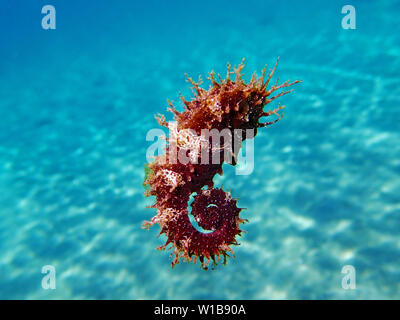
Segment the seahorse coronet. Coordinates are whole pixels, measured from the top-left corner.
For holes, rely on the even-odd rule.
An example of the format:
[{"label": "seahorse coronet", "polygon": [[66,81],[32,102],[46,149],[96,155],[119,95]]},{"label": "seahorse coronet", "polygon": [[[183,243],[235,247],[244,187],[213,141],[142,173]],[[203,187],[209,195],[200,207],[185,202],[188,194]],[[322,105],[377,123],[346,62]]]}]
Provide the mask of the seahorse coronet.
[{"label": "seahorse coronet", "polygon": [[[234,256],[231,246],[238,245],[237,237],[243,232],[239,226],[247,220],[240,217],[241,208],[237,207],[237,200],[221,188],[215,188],[213,178],[217,173],[222,175],[225,151],[234,158],[230,164],[236,165],[236,154],[245,138],[254,138],[258,128],[268,126],[278,121],[282,116],[277,112],[285,107],[280,105],[271,111],[264,111],[264,106],[292,90],[282,92],[270,97],[273,92],[300,82],[297,80],[292,82],[286,81],[278,86],[278,81],[267,90],[268,85],[275,71],[278,61],[267,76],[265,67],[261,76],[253,75],[249,83],[244,82],[241,72],[244,67],[243,60],[232,72],[229,63],[225,80],[218,76],[219,81],[215,79],[215,72],[210,72],[208,79],[212,82],[208,91],[200,87],[201,79],[197,82],[187,76],[187,80],[193,85],[194,96],[190,101],[181,96],[184,112],[178,112],[171,101],[167,102],[177,124],[173,137],[167,139],[166,154],[158,156],[144,168],[146,172],[144,185],[147,189],[144,195],[156,197],[156,202],[152,207],[157,209],[157,213],[150,221],[144,222],[143,227],[148,228],[158,223],[161,229],[160,234],[166,234],[167,242],[158,249],[171,248],[173,257],[172,266],[176,265],[181,259],[194,263],[199,260],[203,269],[208,269],[211,262],[215,265],[223,258],[223,264],[227,262],[227,257]],[[205,145],[206,161],[202,158],[203,142],[210,142],[210,136],[203,136],[203,129],[226,130],[233,137],[240,138],[240,146],[235,152],[229,143],[216,148],[211,144]],[[188,155],[189,163],[176,161],[177,157],[172,150]],[[158,115],[156,118],[160,125],[169,127],[164,115]],[[269,117],[274,115],[279,117],[273,121],[260,123],[260,117]],[[204,231],[199,230],[190,222],[189,214]],[[222,160],[216,164],[212,155],[222,156]],[[251,129],[253,132],[249,137],[247,129]],[[234,73],[235,79],[230,78]],[[237,129],[241,129],[238,134]]]}]

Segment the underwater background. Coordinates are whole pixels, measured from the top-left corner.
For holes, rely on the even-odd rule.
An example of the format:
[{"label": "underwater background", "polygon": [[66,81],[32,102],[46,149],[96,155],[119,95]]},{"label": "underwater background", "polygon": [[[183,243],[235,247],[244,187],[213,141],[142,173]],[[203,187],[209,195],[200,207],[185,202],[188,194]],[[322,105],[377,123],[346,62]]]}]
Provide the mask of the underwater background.
[{"label": "underwater background", "polygon": [[[400,299],[400,81],[400,0],[304,1],[182,1],[76,1],[45,1],[1,0],[0,10],[0,299]],[[240,215],[250,220],[235,250],[236,258],[205,273],[198,264],[181,263],[171,269],[170,252],[154,250],[166,241],[164,236],[157,238],[159,226],[144,231],[140,225],[155,214],[155,210],[144,208],[155,200],[144,196],[143,182],[147,148],[152,144],[145,139],[148,130],[159,127],[153,114],[166,113],[167,98],[179,101],[179,92],[190,98],[191,91],[183,73],[205,79],[210,70],[225,74],[227,61],[235,65],[246,57],[245,80],[268,64],[271,68],[279,55],[280,61],[274,79],[303,79],[291,94],[279,100],[287,106],[284,119],[269,128],[261,129],[255,139],[255,168],[251,175],[237,176],[232,166],[224,165],[224,175],[214,180],[239,199],[238,206],[248,208]],[[47,4],[56,7],[56,30],[41,29],[41,7]],[[341,9],[348,3],[356,8],[356,30],[343,30]],[[342,289],[342,267],[350,264],[356,269],[356,290]],[[56,290],[44,290],[41,284],[45,264],[56,267]]]}]

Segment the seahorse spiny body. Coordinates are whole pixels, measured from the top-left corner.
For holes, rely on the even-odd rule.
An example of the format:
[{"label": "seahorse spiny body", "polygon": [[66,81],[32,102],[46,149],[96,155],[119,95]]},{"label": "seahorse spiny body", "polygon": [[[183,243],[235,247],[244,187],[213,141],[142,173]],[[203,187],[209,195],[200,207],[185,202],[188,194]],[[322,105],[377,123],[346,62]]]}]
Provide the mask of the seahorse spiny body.
[{"label": "seahorse spiny body", "polygon": [[[148,164],[148,173],[143,183],[149,187],[145,196],[156,196],[156,202],[152,207],[157,209],[157,213],[150,221],[143,223],[146,229],[157,223],[161,226],[161,234],[167,235],[167,242],[158,249],[165,249],[169,244],[173,250],[173,266],[182,259],[194,262],[199,259],[203,268],[207,269],[211,260],[215,266],[222,257],[225,264],[229,253],[234,254],[231,245],[238,245],[236,238],[242,231],[239,226],[246,220],[239,217],[241,209],[237,207],[237,200],[231,197],[230,193],[214,187],[213,178],[216,173],[222,174],[223,160],[216,164],[211,161],[211,154],[220,151],[222,160],[225,146],[215,151],[211,143],[207,145],[210,162],[206,164],[199,159],[202,148],[201,139],[209,140],[202,135],[202,129],[227,129],[234,135],[235,129],[240,129],[242,141],[246,139],[246,129],[253,129],[253,136],[257,135],[257,129],[276,123],[282,116],[277,113],[285,106],[279,106],[271,111],[263,111],[267,104],[291,91],[285,91],[272,95],[277,90],[291,86],[300,81],[288,82],[278,85],[278,81],[268,89],[268,86],[277,66],[278,61],[267,76],[265,67],[260,78],[254,73],[248,85],[243,81],[241,72],[244,67],[243,61],[232,73],[229,63],[226,78],[217,80],[213,71],[209,75],[211,87],[207,90],[200,87],[201,79],[197,82],[188,77],[188,81],[193,85],[194,97],[189,101],[181,97],[184,107],[184,112],[178,112],[170,101],[168,110],[172,112],[177,123],[175,135],[167,139],[166,153],[155,158],[154,162]],[[200,227],[211,232],[201,232],[194,227],[190,221],[188,207],[191,195],[195,195],[191,207],[191,214]],[[172,151],[172,146],[179,152],[187,153],[190,159],[189,163],[180,163]],[[260,117],[268,117],[275,114],[278,118],[269,122],[260,122]],[[156,118],[161,125],[168,127],[164,116]],[[231,164],[236,165],[235,153]]]}]

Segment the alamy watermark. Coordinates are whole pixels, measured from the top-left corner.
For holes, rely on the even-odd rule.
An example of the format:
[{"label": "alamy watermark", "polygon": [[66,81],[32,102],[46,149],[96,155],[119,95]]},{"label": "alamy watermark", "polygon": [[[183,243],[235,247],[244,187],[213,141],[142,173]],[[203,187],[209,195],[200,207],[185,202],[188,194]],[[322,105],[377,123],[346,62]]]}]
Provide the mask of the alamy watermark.
[{"label": "alamy watermark", "polygon": [[346,14],[342,19],[342,20],[341,24],[343,29],[356,29],[356,11],[354,6],[350,5],[345,5],[344,7],[343,5],[341,12],[342,14]]},{"label": "alamy watermark", "polygon": [[342,278],[342,288],[346,290],[352,289],[351,290],[357,289],[356,288],[356,270],[354,266],[350,265],[347,265],[343,266],[341,273],[346,275]]},{"label": "alamy watermark", "polygon": [[42,7],[41,13],[46,15],[42,18],[41,23],[42,28],[46,30],[51,29],[56,29],[56,10],[54,6],[52,5],[46,5]]},{"label": "alamy watermark", "polygon": [[46,275],[42,278],[41,284],[43,289],[48,290],[50,289],[55,290],[56,288],[56,270],[54,266],[50,265],[46,265],[42,267],[41,273]]},{"label": "alamy watermark", "polygon": [[[214,129],[201,129],[201,133],[197,134],[195,130],[189,129],[178,130],[176,122],[168,122],[169,135],[168,140],[168,151],[166,156],[157,160],[175,164],[179,163],[185,165],[189,163],[196,164],[220,164],[224,162],[235,165],[238,164],[235,168],[236,175],[248,175],[252,173],[254,169],[254,137],[255,133],[254,129],[224,129],[220,130]],[[146,154],[146,158],[148,162],[153,161],[156,155],[162,155],[166,149],[167,139],[164,131],[158,128],[149,130],[146,136],[146,141],[153,141],[157,138],[155,142],[148,147]],[[244,139],[246,139],[244,156],[242,147]]]}]

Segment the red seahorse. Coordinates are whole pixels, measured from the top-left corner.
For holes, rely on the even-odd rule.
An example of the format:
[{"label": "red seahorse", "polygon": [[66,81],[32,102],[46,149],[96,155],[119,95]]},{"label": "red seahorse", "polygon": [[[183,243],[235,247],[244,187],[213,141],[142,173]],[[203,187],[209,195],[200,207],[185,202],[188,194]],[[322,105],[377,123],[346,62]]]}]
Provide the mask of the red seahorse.
[{"label": "red seahorse", "polygon": [[[254,73],[248,85],[242,78],[241,70],[245,67],[243,60],[232,73],[229,63],[226,79],[222,79],[218,74],[219,82],[215,77],[214,71],[209,74],[210,88],[206,90],[200,87],[201,77],[197,83],[187,76],[187,80],[193,85],[194,97],[189,101],[181,96],[184,107],[184,112],[178,112],[170,101],[168,110],[172,112],[177,125],[175,135],[167,139],[166,153],[155,158],[154,162],[148,164],[148,170],[144,183],[148,189],[144,195],[156,197],[156,202],[152,207],[157,209],[157,214],[149,221],[144,223],[143,227],[148,228],[157,223],[161,226],[161,233],[167,236],[166,244],[157,249],[164,249],[170,244],[175,256],[172,263],[172,267],[182,259],[195,263],[198,257],[203,268],[207,269],[211,260],[215,266],[222,256],[225,265],[229,252],[233,254],[230,245],[239,245],[235,237],[241,234],[240,224],[246,221],[238,216],[242,209],[237,207],[237,201],[227,192],[213,186],[213,178],[216,173],[222,174],[223,160],[216,164],[210,160],[206,163],[199,161],[202,137],[202,129],[228,129],[233,135],[235,129],[253,129],[255,137],[258,128],[273,124],[283,117],[277,112],[285,107],[279,104],[275,110],[264,111],[265,105],[293,90],[285,91],[272,95],[278,89],[288,87],[301,81],[287,82],[278,85],[278,81],[268,89],[269,83],[275,71],[278,61],[267,77],[265,67],[260,78]],[[190,221],[188,208],[192,194],[194,199],[191,205],[191,213],[200,227],[211,232],[201,232],[194,227]],[[191,161],[187,163],[178,162],[173,154],[188,151]],[[259,123],[260,117],[276,115],[277,119],[270,122]],[[224,153],[225,146],[215,151],[210,144],[206,144],[210,156],[216,152]],[[162,115],[156,118],[161,125],[169,127]],[[242,140],[246,139],[246,130],[241,130]],[[235,157],[231,164],[236,164]],[[230,75],[236,75],[233,80]],[[173,146],[175,150],[171,152]]]}]

